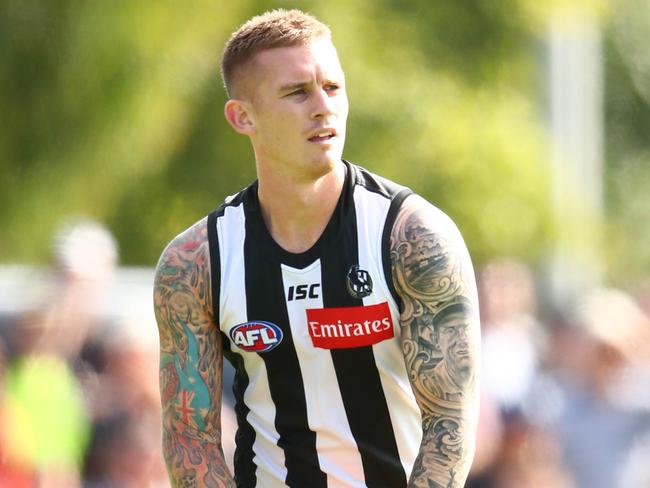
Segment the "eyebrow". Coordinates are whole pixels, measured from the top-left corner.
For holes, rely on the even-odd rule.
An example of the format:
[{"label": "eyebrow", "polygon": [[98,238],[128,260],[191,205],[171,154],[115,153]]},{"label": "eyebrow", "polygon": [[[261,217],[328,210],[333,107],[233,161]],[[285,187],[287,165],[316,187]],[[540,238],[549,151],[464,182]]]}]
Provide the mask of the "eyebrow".
[{"label": "eyebrow", "polygon": [[281,92],[292,91],[296,89],[303,88],[306,86],[310,84],[310,82],[308,81],[303,81],[301,82],[292,83],[285,85],[281,86],[279,90]]}]

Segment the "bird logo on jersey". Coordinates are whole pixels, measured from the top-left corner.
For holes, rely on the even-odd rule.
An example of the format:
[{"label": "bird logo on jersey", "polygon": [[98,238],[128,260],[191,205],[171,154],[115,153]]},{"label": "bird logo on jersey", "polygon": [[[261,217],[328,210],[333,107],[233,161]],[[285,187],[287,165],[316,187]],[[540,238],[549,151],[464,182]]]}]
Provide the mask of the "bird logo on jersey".
[{"label": "bird logo on jersey", "polygon": [[348,272],[346,282],[348,291],[353,298],[363,298],[368,296],[372,293],[373,287],[373,283],[369,273],[366,270],[360,269],[359,265],[357,264],[351,266]]}]

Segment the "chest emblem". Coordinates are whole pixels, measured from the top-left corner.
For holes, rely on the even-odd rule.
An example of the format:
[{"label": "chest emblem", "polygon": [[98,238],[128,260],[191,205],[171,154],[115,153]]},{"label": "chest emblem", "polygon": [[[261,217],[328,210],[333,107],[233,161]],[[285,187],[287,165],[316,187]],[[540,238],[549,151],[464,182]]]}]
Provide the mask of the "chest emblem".
[{"label": "chest emblem", "polygon": [[232,341],[239,348],[249,352],[267,352],[278,346],[282,340],[283,336],[282,330],[274,323],[263,321],[252,321],[236,325],[230,330],[229,334]]},{"label": "chest emblem", "polygon": [[372,293],[373,287],[373,283],[370,275],[366,270],[360,269],[359,265],[356,264],[351,266],[347,274],[346,282],[348,291],[351,296],[355,298],[363,298],[368,296]]}]

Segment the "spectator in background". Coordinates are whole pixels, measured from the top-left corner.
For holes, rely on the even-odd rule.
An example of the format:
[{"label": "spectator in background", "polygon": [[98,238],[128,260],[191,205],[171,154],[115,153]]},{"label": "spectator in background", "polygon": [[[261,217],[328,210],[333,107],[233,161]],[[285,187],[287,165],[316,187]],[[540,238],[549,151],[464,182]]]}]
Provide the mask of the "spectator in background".
[{"label": "spectator in background", "polygon": [[630,461],[633,446],[650,433],[650,411],[642,400],[648,389],[649,378],[643,374],[648,360],[647,351],[649,327],[647,318],[629,296],[618,290],[604,289],[591,292],[584,296],[566,316],[567,325],[557,330],[549,364],[553,366],[559,392],[561,408],[553,421],[554,431],[563,449],[563,454],[579,488],[625,488],[644,485],[631,485],[623,480],[623,469]]},{"label": "spectator in background", "polygon": [[472,478],[465,488],[575,488],[573,480],[566,468],[561,457],[562,453],[559,443],[553,435],[523,416],[516,416],[508,419],[502,438],[494,457],[492,464],[478,476]]},{"label": "spectator in background", "polygon": [[[0,342],[0,487],[23,488],[149,488],[169,486],[160,446],[160,407],[158,389],[158,337],[154,327],[148,326],[141,315],[134,316],[124,303],[106,301],[113,297],[112,283],[117,259],[117,246],[111,235],[101,224],[83,219],[66,225],[53,238],[53,258],[49,273],[30,290],[40,288],[41,292],[31,309],[2,329],[7,341],[7,371],[4,375],[2,348]],[[119,308],[120,313],[110,314],[108,305]]]},{"label": "spectator in background", "polygon": [[151,411],[138,414],[126,411],[120,411],[97,421],[89,448],[84,471],[84,488],[142,488],[167,487],[165,467],[159,452],[160,439],[159,430],[160,420],[158,415],[152,415]]},{"label": "spectator in background", "polygon": [[80,470],[89,434],[89,421],[83,386],[90,371],[80,359],[81,350],[96,321],[96,313],[116,264],[117,251],[114,239],[106,229],[93,221],[80,221],[64,226],[54,239],[53,287],[41,306],[25,315],[13,329],[11,345],[13,355],[7,371],[4,404],[5,422],[11,424],[11,436],[4,445],[6,456],[13,464],[29,470],[34,477],[36,486],[50,488],[81,486]]},{"label": "spectator in background", "polygon": [[646,317],[650,317],[650,279],[647,279],[637,286],[634,292],[634,297],[637,302],[646,316]]},{"label": "spectator in background", "polygon": [[14,412],[17,410],[9,406],[5,393],[6,367],[6,351],[4,341],[0,339],[0,486],[5,486],[15,488],[32,488],[36,481],[34,471],[29,463],[22,462],[18,453],[12,447],[14,440],[17,436],[15,432],[15,414],[13,419],[9,412]]},{"label": "spectator in background", "polygon": [[650,458],[650,432],[647,432],[644,436],[635,442],[622,468],[620,482],[619,486],[646,488],[650,487],[650,470],[648,466],[648,461]]},{"label": "spectator in background", "polygon": [[467,488],[573,488],[572,480],[563,464],[557,439],[538,425],[529,405],[538,381],[547,339],[536,315],[536,295],[531,271],[525,264],[510,258],[504,258],[488,263],[480,272],[478,281],[481,307],[483,343],[482,392],[475,461],[467,484]]},{"label": "spectator in background", "polygon": [[510,258],[505,258],[488,263],[480,272],[478,281],[480,297],[483,344],[482,357],[483,361],[482,384],[486,393],[496,404],[499,409],[506,413],[522,411],[540,364],[540,355],[544,353],[545,339],[544,332],[536,317],[536,295],[531,271],[525,264]]},{"label": "spectator in background", "polygon": [[140,488],[160,486],[168,486],[167,476],[160,448],[161,441],[159,428],[161,421],[158,391],[158,346],[157,337],[154,330],[134,321],[123,321],[104,327],[94,338],[95,350],[101,350],[101,363],[99,368],[97,386],[91,408],[93,415],[93,432],[83,471],[87,488]]}]

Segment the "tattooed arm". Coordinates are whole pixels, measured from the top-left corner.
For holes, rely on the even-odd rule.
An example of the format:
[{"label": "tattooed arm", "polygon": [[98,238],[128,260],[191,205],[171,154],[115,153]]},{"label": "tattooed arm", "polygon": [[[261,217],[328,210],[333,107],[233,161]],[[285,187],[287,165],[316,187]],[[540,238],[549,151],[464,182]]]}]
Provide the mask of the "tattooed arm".
[{"label": "tattooed arm", "polygon": [[235,483],[226,466],[221,445],[220,415],[222,386],[222,354],[219,330],[212,315],[209,258],[206,224],[205,218],[173,240],[163,252],[156,270],[154,289],[154,307],[160,335],[160,384],[163,419],[163,450],[172,486],[177,487],[234,487]]},{"label": "tattooed arm", "polygon": [[477,392],[478,360],[480,338],[476,287],[471,263],[464,243],[456,227],[447,216],[419,197],[411,196],[402,205],[391,233],[391,263],[396,289],[402,300],[401,322],[401,340],[410,381],[423,418],[423,439],[409,481],[409,488],[456,488],[464,485],[473,458],[478,408]]}]

